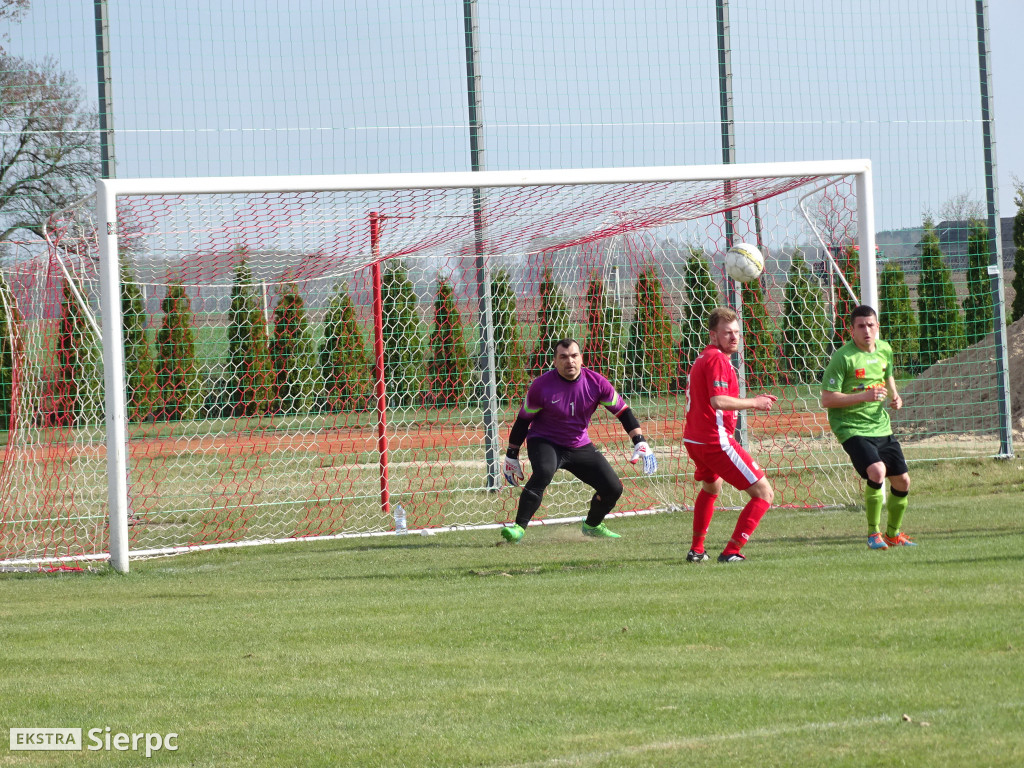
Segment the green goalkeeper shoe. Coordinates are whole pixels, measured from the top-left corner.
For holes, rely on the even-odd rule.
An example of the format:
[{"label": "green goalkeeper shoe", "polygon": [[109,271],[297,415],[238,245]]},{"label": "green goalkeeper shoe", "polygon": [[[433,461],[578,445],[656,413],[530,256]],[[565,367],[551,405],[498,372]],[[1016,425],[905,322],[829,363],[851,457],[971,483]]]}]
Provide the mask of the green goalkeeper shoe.
[{"label": "green goalkeeper shoe", "polygon": [[611,531],[603,522],[595,526],[590,526],[584,522],[581,529],[583,534],[587,536],[599,538],[621,538],[621,536]]},{"label": "green goalkeeper shoe", "polygon": [[501,530],[501,535],[508,543],[517,543],[522,539],[525,533],[524,528],[517,524],[515,524],[509,527],[503,527]]}]

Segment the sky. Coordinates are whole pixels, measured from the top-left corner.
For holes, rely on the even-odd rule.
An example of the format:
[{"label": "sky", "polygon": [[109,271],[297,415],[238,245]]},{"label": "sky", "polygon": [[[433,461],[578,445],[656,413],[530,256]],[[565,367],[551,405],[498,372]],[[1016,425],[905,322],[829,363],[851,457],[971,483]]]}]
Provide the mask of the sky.
[{"label": "sky", "polygon": [[[217,0],[181,0],[177,3],[111,3],[115,80],[114,105],[121,176],[348,173],[466,169],[465,84],[460,48],[462,2],[455,0],[349,0],[341,7],[327,0]],[[917,0],[859,0],[823,10],[819,0],[732,0],[739,162],[867,156],[875,162],[879,229],[906,225],[961,191],[981,200],[976,55],[971,46],[974,0],[945,0],[942,13],[922,12]],[[481,31],[487,54],[483,83],[489,169],[719,163],[713,3],[709,0],[643,0],[644,13],[628,14],[619,0],[480,0]],[[1024,66],[1024,0],[989,0],[1000,212],[1013,212],[1013,175],[1024,179],[1024,103],[1013,92]],[[76,74],[95,98],[92,3],[75,0],[32,0],[29,16],[11,32],[10,48],[34,60],[47,54]],[[801,78],[807,94],[794,99],[793,76]],[[812,127],[824,109],[835,124]],[[909,44],[903,29],[911,23],[921,28]],[[880,26],[873,18],[884,10],[892,23]],[[388,74],[398,61],[402,75]]]},{"label": "sky", "polygon": [[999,197],[1000,209],[1003,216],[1012,215],[1014,198],[1013,175],[1024,182],[1024,99],[1021,95],[1024,78],[1024,0],[989,0],[989,19],[993,64],[993,84],[996,118],[996,158],[999,180]]}]

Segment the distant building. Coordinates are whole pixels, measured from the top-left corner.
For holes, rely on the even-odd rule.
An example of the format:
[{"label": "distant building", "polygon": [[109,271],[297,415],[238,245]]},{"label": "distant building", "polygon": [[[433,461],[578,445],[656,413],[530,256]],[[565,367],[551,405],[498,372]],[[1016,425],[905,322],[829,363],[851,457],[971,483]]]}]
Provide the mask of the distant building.
[{"label": "distant building", "polygon": [[[920,257],[920,243],[924,231],[922,227],[913,227],[904,229],[881,231],[876,234],[876,242],[883,251],[886,261],[894,261],[905,267],[914,269]],[[951,269],[967,269],[967,248],[969,233],[969,221],[942,221],[935,226],[941,248]],[[1005,268],[1011,268],[1014,260],[1014,248],[1012,239],[1013,227],[1013,217],[1003,217],[1000,222],[1002,260]]]},{"label": "distant building", "polygon": [[1003,262],[1005,266],[1012,267],[1014,261],[1015,247],[1013,241],[1013,237],[1014,217],[1003,217],[1001,220],[1001,237]]}]

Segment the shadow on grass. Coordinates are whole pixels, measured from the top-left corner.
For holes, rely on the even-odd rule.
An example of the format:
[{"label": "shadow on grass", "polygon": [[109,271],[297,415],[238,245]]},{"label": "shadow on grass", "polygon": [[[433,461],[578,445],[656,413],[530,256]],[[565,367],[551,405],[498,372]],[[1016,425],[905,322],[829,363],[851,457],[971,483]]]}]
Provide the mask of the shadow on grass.
[{"label": "shadow on grass", "polygon": [[[558,557],[547,559],[543,556],[553,550],[546,548],[524,553],[522,548],[517,548],[516,559],[497,563],[492,560],[476,563],[465,563],[450,567],[433,560],[417,564],[404,562],[401,570],[395,568],[393,563],[375,563],[372,571],[356,573],[295,573],[286,580],[297,582],[324,581],[351,582],[386,581],[398,578],[407,580],[426,581],[442,578],[531,576],[578,571],[609,571],[648,566],[673,566],[685,563],[685,551],[676,556],[624,556],[620,553],[606,551],[608,558],[602,558],[600,552],[593,552],[594,557]],[[358,549],[363,553],[380,554],[381,550],[370,547]],[[394,551],[397,547],[390,547],[387,551]],[[346,553],[354,550],[346,548]],[[485,548],[492,549],[490,544]]]},{"label": "shadow on grass", "polygon": [[[568,527],[539,528],[527,542],[509,546],[496,535],[461,536],[445,532],[435,536],[407,535],[363,540],[309,542],[305,547],[294,543],[258,547],[259,558],[272,561],[293,560],[287,580],[294,582],[369,582],[400,578],[425,581],[441,578],[507,578],[579,571],[604,572],[622,568],[663,566],[690,569],[695,566],[684,561],[691,531],[687,520],[684,525],[665,527],[634,525],[623,542],[595,542],[584,539]],[[978,540],[1024,536],[1024,528],[1010,524],[938,530],[907,530],[918,542],[912,562],[919,564],[975,564],[989,562],[1013,563],[1024,560],[1024,555],[969,555],[948,545],[968,540],[976,552]],[[869,553],[865,544],[866,535],[859,521],[846,532],[794,533],[773,536],[759,530],[748,549],[754,565],[807,552],[819,557],[833,550],[887,556],[895,553]],[[173,570],[203,572],[244,566],[238,550],[226,549],[180,555]],[[727,538],[735,521],[723,519],[713,526],[708,542],[711,554]],[[99,569],[43,575],[53,578],[103,578],[117,575],[106,565]],[[0,574],[1,581],[36,580],[43,574],[17,572]],[[946,559],[929,550],[929,543],[941,544]],[[147,571],[145,560],[132,564],[133,570]],[[159,570],[169,560],[152,561]],[[153,595],[150,599],[165,599],[170,595]]]},{"label": "shadow on grass", "polygon": [[1013,555],[977,556],[967,556],[959,558],[920,560],[914,561],[922,565],[938,565],[945,566],[953,564],[976,565],[987,563],[1024,562],[1024,553]]},{"label": "shadow on grass", "polygon": [[[1024,536],[1024,529],[1010,526],[984,528],[980,527],[941,531],[927,531],[916,536],[911,528],[907,533],[917,541],[920,547],[926,546],[928,541],[954,541],[972,537],[987,537]],[[802,544],[812,546],[844,546],[855,542],[866,547],[867,532],[851,532],[850,534],[838,535],[798,535],[757,537],[756,544],[769,544],[773,543],[795,545]],[[970,558],[969,561],[974,561],[978,558]],[[752,538],[752,543],[756,541]]]}]

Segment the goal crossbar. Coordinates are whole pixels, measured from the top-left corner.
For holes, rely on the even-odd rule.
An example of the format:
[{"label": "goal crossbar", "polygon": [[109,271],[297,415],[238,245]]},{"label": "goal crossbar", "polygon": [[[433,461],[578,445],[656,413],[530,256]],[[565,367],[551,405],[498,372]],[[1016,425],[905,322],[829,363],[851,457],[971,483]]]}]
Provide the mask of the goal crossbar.
[{"label": "goal crossbar", "polygon": [[718,165],[670,166],[542,170],[330,175],[223,177],[142,178],[136,179],[102,179],[97,181],[98,195],[165,194],[187,195],[196,194],[263,192],[349,191],[395,189],[456,189],[492,187],[578,185],[728,180],[748,178],[774,178],[808,176],[858,176],[871,174],[871,161],[867,159],[811,161]]}]

